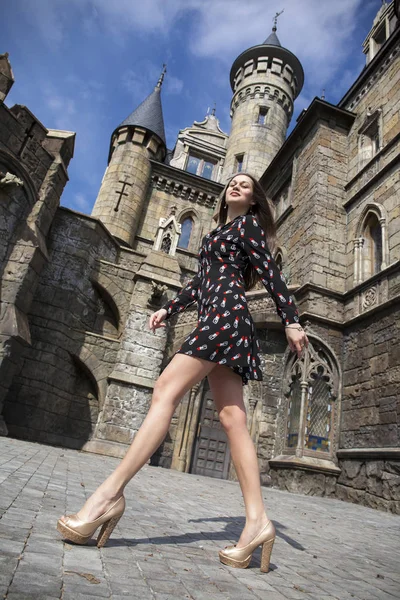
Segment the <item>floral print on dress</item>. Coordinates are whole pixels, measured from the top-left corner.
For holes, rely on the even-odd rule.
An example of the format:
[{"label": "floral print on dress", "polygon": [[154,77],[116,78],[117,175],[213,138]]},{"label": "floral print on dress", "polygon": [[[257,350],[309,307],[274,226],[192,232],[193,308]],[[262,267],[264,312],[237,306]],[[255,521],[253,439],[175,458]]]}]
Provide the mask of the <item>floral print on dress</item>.
[{"label": "floral print on dress", "polygon": [[177,352],[202,358],[231,368],[242,378],[243,386],[250,380],[262,380],[260,348],[254,324],[246,301],[244,281],[244,272],[249,262],[259,275],[263,284],[275,303],[278,315],[284,325],[299,322],[299,314],[293,298],[289,292],[283,275],[270,253],[267,243],[265,233],[257,220],[253,215],[248,214],[239,216],[224,225],[220,225],[203,238],[199,254],[198,273],[182,289],[174,299],[166,303],[163,308],[167,310],[167,318],[182,311],[196,301],[198,306],[198,322],[196,327],[186,338]]}]

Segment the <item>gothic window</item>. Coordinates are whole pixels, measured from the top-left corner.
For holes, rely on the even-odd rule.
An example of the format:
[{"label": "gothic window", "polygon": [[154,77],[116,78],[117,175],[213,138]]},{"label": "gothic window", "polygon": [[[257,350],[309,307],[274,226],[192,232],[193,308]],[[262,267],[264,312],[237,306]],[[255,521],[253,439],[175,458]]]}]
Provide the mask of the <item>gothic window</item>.
[{"label": "gothic window", "polygon": [[329,452],[330,448],[331,411],[332,407],[331,396],[329,385],[324,374],[324,370],[322,366],[317,366],[317,372],[311,375],[311,382],[308,386],[307,390],[306,405],[306,419],[304,444],[305,448],[318,451]]},{"label": "gothic window", "polygon": [[334,450],[333,434],[335,421],[337,414],[335,403],[338,384],[338,374],[329,355],[317,340],[310,342],[301,359],[294,357],[291,369],[289,369],[289,381],[285,395],[287,399],[285,441],[284,453],[289,454],[294,454],[299,457],[303,456],[332,457]]},{"label": "gothic window", "polygon": [[193,226],[193,219],[189,217],[185,219],[184,219],[181,224],[181,234],[179,238],[178,246],[182,248],[188,248]]},{"label": "gothic window", "polygon": [[238,173],[242,171],[243,170],[244,160],[244,154],[240,154],[235,156],[235,172]]},{"label": "gothic window", "polygon": [[258,124],[262,125],[266,125],[267,121],[268,108],[263,106],[261,106],[259,107],[258,118]]},{"label": "gothic window", "polygon": [[300,373],[297,373],[293,379],[290,386],[290,391],[288,401],[287,435],[287,448],[296,448],[298,443],[300,422],[301,396]]},{"label": "gothic window", "polygon": [[186,167],[186,171],[191,173],[211,180],[213,178],[214,170],[216,163],[214,161],[189,154]]},{"label": "gothic window", "polygon": [[171,249],[172,243],[172,238],[170,233],[168,232],[166,232],[162,240],[161,247],[161,251],[167,254],[169,254]]},{"label": "gothic window", "polygon": [[365,279],[380,271],[382,262],[382,233],[381,226],[375,213],[370,213],[365,222],[363,234],[363,242],[362,257],[363,267],[362,272]]}]

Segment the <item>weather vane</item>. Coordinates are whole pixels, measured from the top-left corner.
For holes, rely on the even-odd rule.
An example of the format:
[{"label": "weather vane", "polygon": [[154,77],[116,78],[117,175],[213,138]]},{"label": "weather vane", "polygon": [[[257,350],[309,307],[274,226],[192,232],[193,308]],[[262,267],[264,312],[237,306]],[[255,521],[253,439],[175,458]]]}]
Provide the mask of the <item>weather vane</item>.
[{"label": "weather vane", "polygon": [[281,12],[277,12],[273,19],[274,23],[273,31],[276,32],[277,28],[277,24],[278,18],[284,11],[284,9],[283,8]]}]

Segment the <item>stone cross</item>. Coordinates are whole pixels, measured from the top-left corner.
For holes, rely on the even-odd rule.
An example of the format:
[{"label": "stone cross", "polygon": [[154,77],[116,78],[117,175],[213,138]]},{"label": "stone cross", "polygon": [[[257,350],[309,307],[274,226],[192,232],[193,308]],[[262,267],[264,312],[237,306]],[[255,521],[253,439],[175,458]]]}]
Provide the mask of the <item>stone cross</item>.
[{"label": "stone cross", "polygon": [[128,196],[128,194],[129,193],[125,192],[126,186],[131,186],[132,184],[125,180],[121,180],[118,182],[123,184],[121,190],[116,192],[118,196],[117,204],[116,205],[114,209],[115,212],[118,212],[122,196]]},{"label": "stone cross", "polygon": [[277,29],[277,25],[278,17],[284,12],[284,8],[281,12],[277,12],[273,19],[274,21],[274,26],[273,31],[276,31]]}]

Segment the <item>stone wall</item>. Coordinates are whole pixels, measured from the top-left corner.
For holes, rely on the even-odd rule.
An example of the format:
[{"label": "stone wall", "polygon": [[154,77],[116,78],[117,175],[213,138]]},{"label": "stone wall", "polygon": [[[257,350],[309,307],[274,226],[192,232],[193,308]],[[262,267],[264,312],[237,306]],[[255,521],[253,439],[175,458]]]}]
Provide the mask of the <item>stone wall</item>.
[{"label": "stone wall", "polygon": [[[101,224],[94,219],[86,218],[66,209],[59,209],[48,239],[49,261],[43,269],[29,314],[31,334],[31,344],[25,347],[21,356],[22,362],[20,370],[16,373],[5,401],[4,415],[11,435],[79,448],[91,435],[97,422],[104,398],[104,383],[115,362],[118,343],[118,324],[112,310],[104,312],[109,306],[106,298],[100,300],[98,288],[93,286],[93,281],[105,283],[107,274],[101,272],[101,265],[98,261],[99,255],[111,261],[116,260],[118,247]],[[119,277],[119,287],[128,295],[131,286],[127,285],[124,290],[124,279]],[[110,320],[114,327],[114,338],[109,332]],[[118,303],[118,294],[111,290]],[[122,313],[121,321],[127,316]],[[101,331],[105,325],[107,332]]]},{"label": "stone wall", "polygon": [[400,515],[400,461],[395,459],[378,460],[368,459],[366,460],[339,460],[339,465],[341,472],[339,476],[303,469],[283,469],[270,471],[272,485],[281,489],[294,493],[299,493],[312,496],[336,497],[341,500],[355,503]]},{"label": "stone wall", "polygon": [[[0,191],[1,198],[0,229],[0,270],[1,284],[0,307],[0,413],[14,375],[21,366],[21,355],[25,346],[32,342],[28,315],[38,284],[41,272],[48,259],[47,236],[67,178],[66,168],[73,153],[74,136],[71,132],[48,131],[25,107],[17,105],[9,109],[1,102],[0,107]],[[7,430],[0,416],[0,433],[5,434]]]},{"label": "stone wall", "polygon": [[398,306],[389,306],[378,315],[374,315],[346,329],[344,337],[343,362],[343,388],[340,448],[345,449],[353,448],[400,447],[400,336],[400,318]]}]

